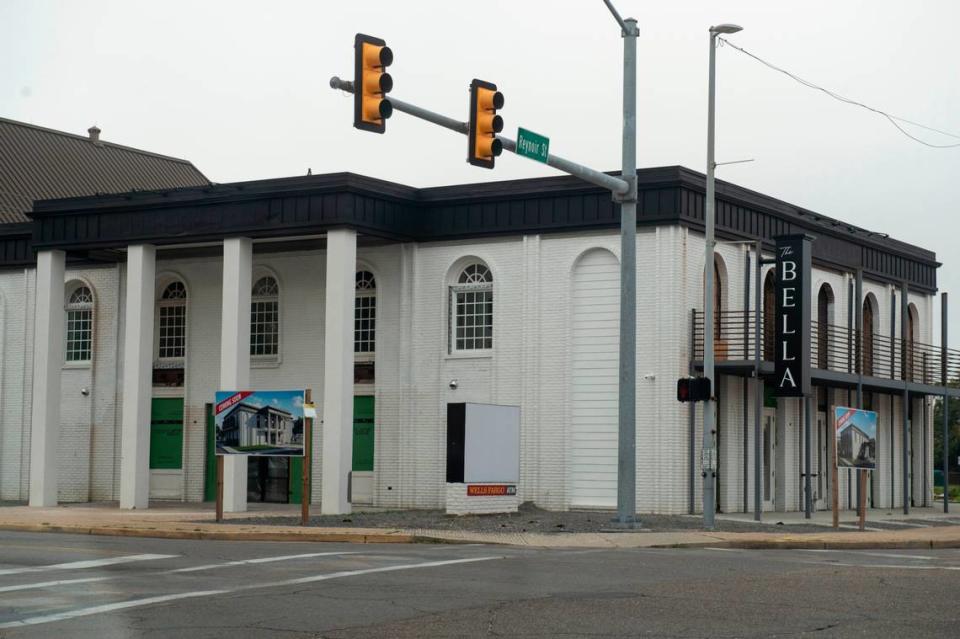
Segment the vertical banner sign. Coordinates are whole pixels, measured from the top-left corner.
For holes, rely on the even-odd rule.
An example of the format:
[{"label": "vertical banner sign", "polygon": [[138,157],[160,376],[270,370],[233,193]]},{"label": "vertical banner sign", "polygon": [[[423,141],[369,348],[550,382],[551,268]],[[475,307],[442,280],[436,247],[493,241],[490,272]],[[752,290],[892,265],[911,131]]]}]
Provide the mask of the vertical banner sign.
[{"label": "vertical banner sign", "polygon": [[812,237],[805,234],[775,236],[776,254],[775,291],[776,295],[775,322],[775,378],[774,395],[780,397],[801,397],[810,390],[810,321],[811,247]]}]

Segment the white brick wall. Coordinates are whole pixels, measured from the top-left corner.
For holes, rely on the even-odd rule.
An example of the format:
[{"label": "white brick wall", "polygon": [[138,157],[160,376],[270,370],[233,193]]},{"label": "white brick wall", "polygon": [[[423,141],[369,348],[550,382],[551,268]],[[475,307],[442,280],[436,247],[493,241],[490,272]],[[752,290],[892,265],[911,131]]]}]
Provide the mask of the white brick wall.
[{"label": "white brick wall", "polygon": [[[377,278],[376,426],[374,504],[387,507],[442,507],[445,502],[445,415],[447,402],[484,402],[522,405],[520,498],[554,510],[570,504],[568,467],[571,273],[578,256],[595,247],[619,254],[619,235],[612,231],[507,237],[484,240],[358,247],[358,263]],[[689,483],[689,407],[675,401],[675,381],[688,372],[691,308],[702,308],[703,236],[678,225],[638,229],[637,501],[640,512],[687,512]],[[118,493],[120,378],[124,267],[71,269],[66,278],[88,281],[96,293],[95,359],[90,367],[64,370],[60,498],[65,501],[115,499]],[[181,277],[189,289],[186,385],[180,392],[185,402],[183,500],[202,500],[206,443],[205,406],[218,388],[221,267],[220,257],[160,258],[157,278]],[[262,388],[310,387],[322,410],[325,254],[321,251],[254,254],[255,275],[269,268],[281,285],[281,359],[276,365],[252,367],[251,385]],[[0,499],[24,499],[27,495],[34,271],[0,271],[0,331],[3,367],[0,371]],[[463,264],[474,258],[484,260],[494,274],[494,347],[492,353],[473,358],[447,352],[448,286]],[[743,419],[742,380],[733,377],[720,380],[720,505],[727,511],[742,509]],[[801,504],[800,459],[802,420],[796,401],[781,401],[778,410],[778,508],[795,511]],[[879,506],[889,507],[891,485],[900,504],[900,407],[896,397],[891,420],[888,396],[878,396],[874,404],[880,415],[879,470],[874,494]],[[723,307],[740,309],[744,291],[744,247],[722,244],[718,248],[725,274]],[[830,283],[835,295],[833,323],[846,325],[847,276],[816,268],[813,279],[813,301],[821,282]],[[891,287],[867,281],[863,291],[877,296],[879,333],[888,335]],[[920,314],[920,342],[932,342],[933,296],[910,295]],[[694,508],[700,510],[700,460],[702,416],[698,410],[694,439]],[[313,501],[321,494],[322,428],[314,429]],[[927,474],[932,477],[932,408],[927,418]],[[753,451],[752,390],[749,396],[748,459]],[[894,428],[894,472],[888,469],[890,422]],[[914,428],[916,457],[923,448],[922,428]],[[748,505],[753,506],[752,462],[749,466]],[[922,488],[922,472],[914,477],[916,496]],[[837,392],[832,402],[847,403],[846,392]]]}]

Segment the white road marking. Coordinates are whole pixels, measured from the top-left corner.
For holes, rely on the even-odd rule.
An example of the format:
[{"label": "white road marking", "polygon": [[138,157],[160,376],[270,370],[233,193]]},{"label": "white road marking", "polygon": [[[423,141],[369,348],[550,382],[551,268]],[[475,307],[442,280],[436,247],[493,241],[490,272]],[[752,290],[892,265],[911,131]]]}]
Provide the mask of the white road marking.
[{"label": "white road marking", "polygon": [[927,528],[931,527],[930,525],[913,522],[909,522],[892,520],[883,521],[884,524],[899,526],[911,527],[922,528]]},{"label": "white road marking", "polygon": [[166,602],[181,599],[214,595],[229,592],[222,590],[217,591],[199,591],[152,597],[108,604],[93,607],[77,609],[54,614],[35,617],[0,624],[0,629],[13,628],[60,621],[102,613]]},{"label": "white road marking", "polygon": [[313,553],[268,557],[233,561],[217,564],[211,564],[187,567],[183,568],[164,571],[166,573],[186,573],[242,565],[267,563],[281,561],[327,556],[335,556],[360,554],[357,552],[326,552],[322,553]]},{"label": "white road marking", "polygon": [[230,589],[187,592],[132,600],[85,608],[81,608],[53,614],[32,617],[0,624],[0,629],[15,628],[61,621],[87,616],[178,600],[228,594],[246,590],[296,585],[368,574],[479,562],[504,558],[501,556],[483,557],[438,561],[345,571],[259,584],[251,584]]},{"label": "white road marking", "polygon": [[705,550],[717,551],[726,552],[743,552],[742,549],[731,548],[711,547],[706,547]]},{"label": "white road marking", "polygon": [[53,587],[81,583],[97,582],[110,579],[110,577],[96,577],[92,578],[85,578],[69,580],[62,580],[43,582],[32,583],[13,586],[0,587],[0,593],[7,592],[30,589]]},{"label": "white road marking", "polygon": [[825,553],[834,553],[849,554],[900,559],[906,558],[924,560],[932,560],[937,559],[934,557],[908,554],[879,553],[851,550],[829,549],[797,549],[802,552]]},{"label": "white road marking", "polygon": [[856,564],[837,562],[832,562],[828,564],[824,564],[819,562],[806,561],[801,563],[814,564],[822,566],[831,566],[879,569],[893,569],[916,570],[939,570],[960,571],[960,566],[917,565],[881,564]]},{"label": "white road marking", "polygon": [[0,569],[0,575],[7,575],[49,571],[54,570],[78,570],[125,563],[163,559],[178,557],[180,555],[148,554],[139,554],[110,558],[87,560],[40,566],[35,566],[7,569]]}]

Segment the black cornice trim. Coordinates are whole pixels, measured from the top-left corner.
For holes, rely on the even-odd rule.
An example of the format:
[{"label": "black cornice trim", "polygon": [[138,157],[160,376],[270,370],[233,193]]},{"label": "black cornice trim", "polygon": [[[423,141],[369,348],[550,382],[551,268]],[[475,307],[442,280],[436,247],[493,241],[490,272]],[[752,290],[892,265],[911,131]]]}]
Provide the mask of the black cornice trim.
[{"label": "black cornice trim", "polygon": [[[456,185],[419,189],[351,173],[334,173],[155,191],[141,191],[35,202],[31,225],[9,225],[28,229],[33,249],[59,248],[73,252],[122,247],[139,241],[161,245],[216,240],[239,235],[261,238],[322,233],[330,228],[346,226],[389,241],[438,241],[537,233],[558,233],[618,227],[620,210],[607,191],[570,176],[562,176]],[[937,263],[933,252],[888,238],[867,235],[867,231],[728,182],[717,181],[717,232],[733,239],[764,239],[771,247],[773,234],[804,231],[822,239],[814,248],[814,260],[849,270],[860,268],[894,284],[906,278],[916,287],[935,291]],[[679,224],[702,231],[705,175],[678,165],[638,170],[638,225]]]}]

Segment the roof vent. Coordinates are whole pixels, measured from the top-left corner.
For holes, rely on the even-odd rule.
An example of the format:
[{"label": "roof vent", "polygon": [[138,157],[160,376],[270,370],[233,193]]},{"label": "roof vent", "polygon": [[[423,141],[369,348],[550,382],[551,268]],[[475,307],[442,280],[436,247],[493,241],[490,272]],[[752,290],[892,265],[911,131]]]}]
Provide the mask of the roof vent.
[{"label": "roof vent", "polygon": [[100,138],[101,129],[94,125],[88,129],[89,138],[91,142],[98,146],[102,145]]}]

